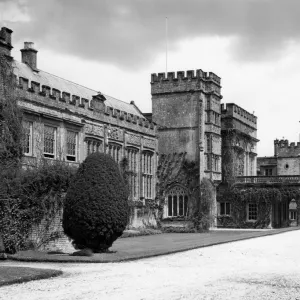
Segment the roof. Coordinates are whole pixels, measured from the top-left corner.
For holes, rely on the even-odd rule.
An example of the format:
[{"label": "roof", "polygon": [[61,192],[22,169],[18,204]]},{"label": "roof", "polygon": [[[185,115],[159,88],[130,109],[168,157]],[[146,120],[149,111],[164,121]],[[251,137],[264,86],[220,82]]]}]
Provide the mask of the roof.
[{"label": "roof", "polygon": [[[14,74],[18,77],[22,77],[28,79],[30,82],[33,81],[40,83],[41,86],[44,85],[54,88],[62,92],[66,92],[86,99],[91,100],[93,96],[97,95],[99,92],[80,85],[46,72],[41,70],[34,72],[27,64],[19,62],[14,60]],[[121,111],[124,111],[131,114],[144,118],[140,111],[133,105],[110,96],[102,93],[106,97],[105,105]]]}]

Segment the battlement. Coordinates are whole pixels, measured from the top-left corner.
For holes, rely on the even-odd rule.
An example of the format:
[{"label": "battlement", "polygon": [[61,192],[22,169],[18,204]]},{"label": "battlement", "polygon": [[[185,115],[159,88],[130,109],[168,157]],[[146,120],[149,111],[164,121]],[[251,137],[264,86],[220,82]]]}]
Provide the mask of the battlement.
[{"label": "battlement", "polygon": [[299,147],[300,150],[300,142],[294,143],[296,142],[291,142],[290,144],[288,140],[281,139],[281,140],[276,139],[275,141],[274,139],[274,145],[277,145],[281,148],[295,148]]},{"label": "battlement", "polygon": [[291,142],[290,144],[288,140],[280,139],[282,140],[277,139],[275,140],[274,141],[274,155],[277,156],[289,156],[291,157],[300,155],[300,142],[294,143],[296,142]]},{"label": "battlement", "polygon": [[166,77],[166,73],[160,73],[156,74],[156,73],[151,74],[151,83],[158,82],[165,80],[173,81],[182,80],[201,79],[214,81],[216,84],[220,85],[222,79],[212,72],[206,73],[208,72],[205,72],[200,69],[199,69],[195,72],[194,70],[182,71],[172,72],[168,72]]},{"label": "battlement", "polygon": [[151,74],[151,91],[152,95],[159,94],[187,92],[190,91],[201,91],[208,93],[214,93],[219,96],[221,91],[221,78],[215,74],[211,72],[207,73],[199,69],[195,71],[194,70],[182,71],[163,73],[155,73]]},{"label": "battlement", "polygon": [[[67,91],[62,91],[58,88],[49,86],[20,76],[21,77],[17,77],[17,87],[21,92],[25,91],[44,99],[48,98],[50,102],[55,101],[66,108],[77,107],[79,108],[81,113],[84,113],[84,110],[88,114],[95,110],[100,106],[95,103],[99,102],[103,104],[102,109],[105,116],[114,118],[123,122],[133,123],[151,130],[155,130],[156,126],[154,122],[149,122],[146,118],[134,114],[124,110],[117,109],[109,105],[109,103],[105,104],[105,102],[109,96],[105,96],[99,92],[91,97],[82,97],[71,92]],[[134,103],[127,105],[134,105]]]},{"label": "battlement", "polygon": [[231,117],[237,119],[246,124],[252,127],[256,128],[257,126],[257,117],[253,114],[250,113],[239,106],[233,103],[231,103],[223,104],[225,103],[221,104],[221,111],[222,117]]}]

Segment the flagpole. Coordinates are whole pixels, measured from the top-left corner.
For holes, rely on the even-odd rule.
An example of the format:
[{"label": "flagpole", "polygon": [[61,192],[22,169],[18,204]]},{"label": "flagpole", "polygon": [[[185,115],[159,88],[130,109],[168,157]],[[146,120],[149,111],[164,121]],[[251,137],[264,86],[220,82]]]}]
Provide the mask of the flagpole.
[{"label": "flagpole", "polygon": [[167,76],[168,64],[168,18],[166,17],[165,19],[166,23],[165,21],[166,33],[165,31],[166,37],[165,37],[166,39],[166,74]]}]

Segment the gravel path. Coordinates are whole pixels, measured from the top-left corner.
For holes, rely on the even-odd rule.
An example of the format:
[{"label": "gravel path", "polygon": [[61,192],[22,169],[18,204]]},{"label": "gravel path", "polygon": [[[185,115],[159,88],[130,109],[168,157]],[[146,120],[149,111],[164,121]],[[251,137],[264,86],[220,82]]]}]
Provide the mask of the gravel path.
[{"label": "gravel path", "polygon": [[128,299],[132,300],[139,299],[165,299],[261,299],[300,299],[300,230],[286,233],[215,246],[164,256],[125,263],[105,264],[66,264],[6,262],[5,265],[14,265],[61,269],[65,274],[56,278],[9,286],[0,288],[0,300],[16,299],[20,300],[49,299],[59,300],[64,299],[72,300],[81,299]]}]

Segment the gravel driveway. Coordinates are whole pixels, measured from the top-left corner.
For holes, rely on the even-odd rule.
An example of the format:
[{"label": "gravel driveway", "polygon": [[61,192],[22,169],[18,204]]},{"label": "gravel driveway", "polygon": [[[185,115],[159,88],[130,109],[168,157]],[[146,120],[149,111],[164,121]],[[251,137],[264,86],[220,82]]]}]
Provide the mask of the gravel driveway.
[{"label": "gravel driveway", "polygon": [[215,246],[164,256],[125,263],[105,264],[70,264],[6,262],[5,265],[15,265],[61,269],[65,273],[61,277],[15,285],[0,288],[0,300],[16,299],[20,300],[49,299],[75,299],[116,299],[120,300],[127,299],[165,299],[261,299],[300,299],[300,232],[298,230],[277,235],[269,236]]}]

